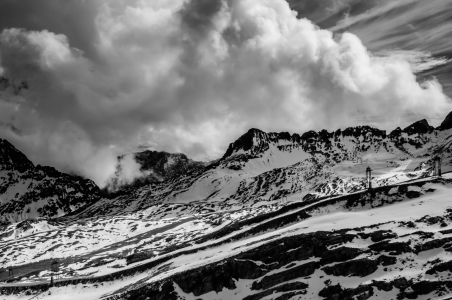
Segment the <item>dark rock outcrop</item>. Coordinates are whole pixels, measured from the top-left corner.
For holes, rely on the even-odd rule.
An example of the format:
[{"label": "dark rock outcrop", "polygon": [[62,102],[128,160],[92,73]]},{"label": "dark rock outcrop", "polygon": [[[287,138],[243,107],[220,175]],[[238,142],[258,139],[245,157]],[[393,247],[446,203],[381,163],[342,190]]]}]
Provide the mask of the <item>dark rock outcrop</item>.
[{"label": "dark rock outcrop", "polygon": [[0,170],[16,170],[22,173],[26,171],[34,168],[33,164],[23,153],[18,150],[11,144],[6,140],[0,138]]},{"label": "dark rock outcrop", "polygon": [[425,118],[412,124],[403,129],[403,132],[407,133],[408,135],[419,134],[424,134],[432,132],[434,129],[434,127],[430,126]]},{"label": "dark rock outcrop", "polygon": [[[244,298],[242,299],[245,300],[258,300],[271,294],[281,292],[285,292],[297,290],[303,290],[296,294],[305,294],[306,292],[305,290],[308,286],[308,284],[301,282],[296,281],[298,282],[294,282],[280,285],[274,288],[266,290],[262,292],[251,295]],[[288,294],[292,297],[293,293]],[[283,298],[276,298],[279,299],[285,299]],[[288,299],[291,297],[287,298]]]},{"label": "dark rock outcrop", "polygon": [[446,117],[438,128],[438,129],[443,130],[451,129],[452,127],[452,112],[450,112]]},{"label": "dark rock outcrop", "polygon": [[118,162],[116,169],[115,176],[110,179],[105,189],[109,196],[110,197],[120,194],[122,190],[127,190],[147,185],[154,183],[158,183],[171,180],[185,174],[198,170],[202,170],[208,163],[191,160],[185,154],[179,153],[171,153],[147,150],[142,152],[134,153],[133,156],[135,160],[140,166],[140,171],[143,172],[143,176],[135,179],[130,183],[126,183],[121,180],[122,177],[121,160],[124,159],[124,155],[118,157]]},{"label": "dark rock outcrop", "polygon": [[447,271],[452,272],[452,260],[450,261],[444,262],[434,266],[428,270],[427,269],[426,274],[432,275],[436,273],[441,272]]},{"label": "dark rock outcrop", "polygon": [[134,155],[136,162],[141,165],[140,170],[143,171],[152,171],[151,176],[154,176],[156,181],[167,180],[171,178],[176,177],[189,171],[196,168],[203,167],[206,163],[190,160],[185,154],[179,153],[174,154],[165,152],[153,151],[148,150],[143,152],[135,153]]},{"label": "dark rock outcrop", "polygon": [[398,236],[396,234],[390,230],[378,230],[370,233],[358,233],[358,234],[361,238],[365,239],[370,237],[373,243],[374,242],[378,242],[382,241],[386,239],[392,239]]},{"label": "dark rock outcrop", "polygon": [[379,253],[384,252],[390,252],[391,255],[398,255],[402,253],[408,253],[413,252],[413,250],[409,245],[411,244],[408,242],[395,242],[383,241],[369,246],[369,249]]},{"label": "dark rock outcrop", "polygon": [[341,276],[353,276],[364,277],[373,273],[377,270],[379,265],[383,265],[384,266],[393,264],[396,262],[395,258],[391,258],[383,255],[378,258],[379,259],[373,260],[367,258],[352,260],[345,262],[336,264],[332,266],[328,266],[321,269],[328,275]]},{"label": "dark rock outcrop", "polygon": [[301,277],[305,277],[310,275],[314,273],[318,266],[318,262],[311,262],[304,264],[288,269],[278,273],[263,277],[259,282],[253,282],[251,289],[256,290],[263,289],[267,289],[276,285],[280,283]]}]

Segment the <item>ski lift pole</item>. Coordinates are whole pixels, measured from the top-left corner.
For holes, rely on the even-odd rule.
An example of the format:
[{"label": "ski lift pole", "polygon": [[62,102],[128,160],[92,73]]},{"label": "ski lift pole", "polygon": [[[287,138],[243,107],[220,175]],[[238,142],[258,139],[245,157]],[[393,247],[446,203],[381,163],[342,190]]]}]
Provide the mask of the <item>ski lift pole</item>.
[{"label": "ski lift pole", "polygon": [[439,156],[437,156],[436,158],[435,156],[434,163],[435,168],[434,172],[434,176],[440,177],[442,176],[441,171],[441,160]]},{"label": "ski lift pole", "polygon": [[371,177],[371,171],[372,171],[370,167],[368,166],[366,170],[367,183],[368,189],[369,190],[373,189],[372,188]]},{"label": "ski lift pole", "polygon": [[58,261],[55,259],[54,259],[51,264],[51,282],[50,284],[53,288],[54,284],[54,278],[53,278],[55,274],[58,270],[59,266],[58,265]]}]

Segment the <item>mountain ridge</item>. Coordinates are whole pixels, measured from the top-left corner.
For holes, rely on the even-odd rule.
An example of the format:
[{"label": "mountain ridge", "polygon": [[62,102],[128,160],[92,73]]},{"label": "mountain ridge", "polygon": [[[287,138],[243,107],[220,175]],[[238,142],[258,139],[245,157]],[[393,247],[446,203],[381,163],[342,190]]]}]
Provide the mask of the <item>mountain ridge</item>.
[{"label": "mountain ridge", "polygon": [[130,189],[99,201],[81,214],[86,217],[97,214],[114,215],[125,210],[131,213],[158,205],[172,205],[176,203],[189,207],[203,207],[199,212],[215,211],[215,209],[233,209],[241,207],[266,207],[282,201],[299,201],[327,196],[349,194],[365,188],[367,184],[365,172],[369,165],[373,170],[373,186],[382,186],[432,175],[433,165],[433,158],[443,151],[443,172],[451,169],[448,137],[451,132],[438,128],[432,129],[426,120],[420,120],[403,129],[397,128],[389,133],[369,126],[358,126],[330,132],[323,130],[318,132],[308,131],[302,134],[278,133],[267,133],[254,127],[230,144],[222,158],[212,163],[160,182],[156,182]]},{"label": "mountain ridge", "polygon": [[[185,154],[179,153],[174,154],[156,151],[146,151],[134,153],[134,158],[140,166],[140,170],[148,174],[131,184],[123,186],[118,185],[119,192],[107,197],[112,199],[125,193],[133,193],[137,189],[164,189],[188,180],[195,184],[198,177],[202,178],[203,174],[220,173],[226,170],[238,172],[248,178],[245,182],[241,179],[233,185],[238,188],[235,194],[228,193],[223,199],[250,197],[256,201],[260,198],[254,195],[267,195],[265,198],[272,201],[307,188],[315,192],[304,195],[310,197],[320,192],[319,196],[334,194],[341,185],[345,188],[341,193],[356,190],[352,186],[361,187],[365,184],[364,179],[350,179],[334,176],[327,167],[348,160],[359,159],[360,155],[372,148],[377,152],[383,149],[388,153],[399,153],[406,158],[419,156],[407,150],[407,144],[414,150],[423,148],[434,135],[446,130],[451,114],[450,113],[439,127],[433,129],[424,118],[402,129],[398,127],[389,133],[369,126],[356,126],[329,132],[325,130],[304,132],[303,134],[283,132],[278,133],[272,132],[268,133],[253,127],[230,144],[222,157],[211,164],[191,160]],[[14,169],[21,173],[31,170],[38,170],[55,178],[63,174],[51,167],[34,166],[31,161],[6,140],[0,140],[0,164],[4,170]],[[284,172],[289,172],[295,182],[310,180],[320,177],[324,177],[307,186],[303,184],[294,189],[277,191],[268,196],[269,190],[262,194],[263,186],[255,185],[260,180],[266,181],[275,176],[281,177]],[[97,192],[86,204],[95,202],[102,197]],[[208,199],[220,193],[218,189],[210,189]],[[157,202],[167,199],[171,194],[165,193],[157,197]],[[11,208],[6,209],[3,203],[3,211],[18,211]],[[175,193],[181,195],[180,188],[175,187]],[[223,175],[216,174],[214,178],[220,179]],[[427,170],[432,161],[426,161]],[[1,188],[4,194],[8,185]],[[78,204],[77,210],[84,209]],[[326,180],[335,184],[325,184]],[[182,189],[182,194],[188,189]],[[231,189],[225,184],[224,188]],[[54,213],[47,213],[48,217]],[[30,175],[24,177],[25,181]]]},{"label": "mountain ridge", "polygon": [[[18,275],[0,289],[0,295],[45,295],[51,273],[41,263],[58,257],[62,280],[50,289],[52,296],[71,292],[80,296],[89,291],[93,298],[122,299],[296,299],[301,296],[319,300],[348,299],[410,299],[426,295],[425,299],[448,294],[440,286],[452,286],[450,273],[450,258],[447,252],[451,249],[452,213],[448,199],[452,183],[451,145],[452,130],[431,127],[425,119],[403,128],[397,128],[389,133],[369,126],[359,126],[333,131],[309,131],[302,134],[269,133],[253,128],[231,143],[222,158],[210,164],[189,168],[189,159],[184,155],[150,152],[144,154],[143,168],[168,171],[166,178],[138,186],[133,186],[90,202],[68,213],[60,213],[31,220],[16,221],[0,226],[0,268],[13,264]],[[445,178],[432,177],[433,158],[441,156]],[[372,190],[367,188],[366,167],[372,168]],[[0,280],[8,279],[0,271]]]},{"label": "mountain ridge", "polygon": [[93,181],[77,176],[70,175],[57,171],[54,167],[35,165],[21,152],[6,140],[0,139],[0,221],[7,222],[19,222],[28,219],[32,219],[44,217],[48,218],[60,216],[78,209],[87,204],[97,201],[100,197],[100,191]]}]

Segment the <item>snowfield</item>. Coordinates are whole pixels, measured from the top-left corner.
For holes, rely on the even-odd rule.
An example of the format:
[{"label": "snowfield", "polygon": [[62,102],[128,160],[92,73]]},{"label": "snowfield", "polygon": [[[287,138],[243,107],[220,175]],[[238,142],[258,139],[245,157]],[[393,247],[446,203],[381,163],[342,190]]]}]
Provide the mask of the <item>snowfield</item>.
[{"label": "snowfield", "polygon": [[[127,298],[127,291],[134,290],[144,286],[162,282],[175,275],[217,264],[221,264],[245,253],[249,253],[272,242],[282,243],[287,238],[320,232],[333,232],[342,231],[343,235],[355,235],[342,245],[335,245],[329,248],[335,250],[343,247],[364,250],[378,243],[365,236],[379,231],[388,232],[394,236],[390,243],[409,243],[412,249],[429,241],[448,238],[452,244],[452,221],[444,217],[448,209],[452,209],[450,198],[452,186],[452,177],[448,173],[442,181],[434,182],[423,180],[411,184],[422,184],[422,187],[409,185],[406,192],[414,190],[425,194],[413,199],[405,198],[400,202],[373,208],[368,204],[346,209],[339,203],[325,205],[326,210],[312,209],[315,204],[301,209],[296,209],[292,212],[309,211],[313,217],[270,230],[265,230],[257,234],[253,234],[215,246],[221,240],[217,239],[184,249],[198,248],[201,250],[188,254],[180,254],[143,272],[115,280],[90,284],[86,283],[51,288],[37,296],[36,299],[81,299],[98,299],[102,296]],[[443,246],[416,253],[406,252],[394,255],[396,262],[385,267],[380,265],[374,272],[365,276],[334,276],[319,268],[307,276],[283,282],[285,283],[302,282],[308,285],[302,299],[324,299],[318,295],[325,287],[325,281],[331,286],[339,285],[344,289],[351,289],[361,285],[367,285],[375,281],[391,282],[401,277],[419,282],[425,281],[450,280],[452,275],[449,271],[438,273],[438,276],[427,274],[433,261],[450,262],[452,254]],[[200,295],[186,292],[173,281],[174,292],[183,299],[242,299],[259,292],[251,287],[256,280],[244,279],[235,280],[235,289],[224,288],[218,293],[213,291]],[[383,252],[361,253],[350,261],[362,259],[376,260]],[[312,256],[306,259],[294,261],[292,268],[322,260]],[[379,291],[369,299],[380,299],[398,294],[393,291],[386,293]],[[287,269],[287,265],[274,269],[257,279],[279,273]],[[130,269],[156,259],[152,258],[124,267]],[[427,218],[445,218],[444,223],[428,223]],[[22,299],[20,295],[5,295],[6,299]],[[100,274],[108,273],[108,266],[99,267]],[[428,299],[434,296],[432,292],[417,299]],[[417,236],[420,232],[424,235],[429,235],[428,239],[421,239]],[[414,221],[414,228],[402,224]],[[275,299],[283,294],[274,293],[270,299]],[[266,265],[265,261],[255,261],[256,265]],[[270,222],[271,218],[258,224]],[[325,266],[334,268],[334,263]],[[430,214],[426,218],[426,210]],[[389,256],[388,251],[383,253]],[[328,199],[322,202],[332,201]]]}]

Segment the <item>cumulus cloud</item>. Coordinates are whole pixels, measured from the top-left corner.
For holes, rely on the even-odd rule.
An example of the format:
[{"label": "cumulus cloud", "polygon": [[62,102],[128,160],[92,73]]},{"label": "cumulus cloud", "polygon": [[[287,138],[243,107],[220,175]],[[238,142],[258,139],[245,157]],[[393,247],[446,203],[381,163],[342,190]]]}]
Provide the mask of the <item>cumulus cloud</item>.
[{"label": "cumulus cloud", "polygon": [[[103,186],[114,173],[116,155],[139,145],[172,152],[183,152],[198,159],[221,156],[228,144],[250,127],[256,127],[264,130],[301,132],[312,129],[334,129],[366,122],[385,128],[399,122],[406,116],[421,118],[441,117],[452,108],[438,81],[432,80],[419,85],[408,60],[400,56],[373,56],[356,35],[349,33],[335,35],[330,31],[321,29],[307,19],[299,19],[283,0],[122,1],[103,1],[96,9],[89,55],[72,45],[67,35],[46,30],[4,29],[0,36],[0,64],[4,76],[15,82],[27,81],[29,88],[21,93],[21,98],[0,101],[1,111],[0,134],[17,142],[25,153],[39,161],[88,176]],[[128,159],[127,180],[140,175],[136,166]],[[19,130],[12,133],[11,126]]]}]

